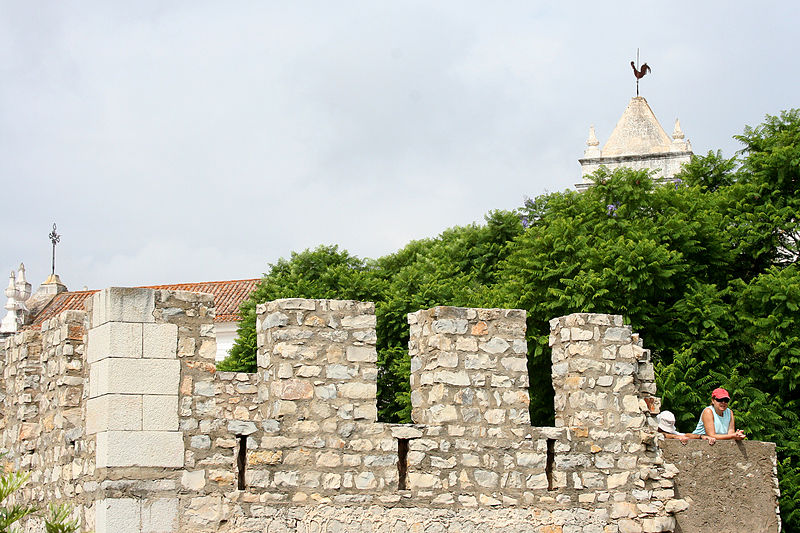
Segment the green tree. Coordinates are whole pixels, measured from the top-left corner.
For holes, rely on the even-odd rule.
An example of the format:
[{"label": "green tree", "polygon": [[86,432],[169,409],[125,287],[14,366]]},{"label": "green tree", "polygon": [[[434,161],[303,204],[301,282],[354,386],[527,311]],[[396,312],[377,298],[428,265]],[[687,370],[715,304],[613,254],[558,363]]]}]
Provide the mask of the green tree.
[{"label": "green tree", "polygon": [[281,258],[277,263],[271,265],[268,273],[264,275],[249,298],[242,303],[240,310],[242,318],[237,330],[237,336],[229,356],[217,364],[218,371],[256,372],[256,304],[282,298],[324,298],[372,301],[381,293],[379,279],[369,275],[371,267],[366,262],[335,246],[323,246],[298,253],[293,252],[289,260]]},{"label": "green tree", "polygon": [[489,214],[484,225],[475,224],[449,229],[436,238],[413,241],[397,252],[373,261],[363,261],[334,246],[321,246],[316,249],[293,254],[289,260],[282,259],[273,265],[250,297],[241,306],[242,321],[239,326],[237,339],[229,357],[217,365],[220,371],[256,371],[256,336],[255,331],[256,305],[274,299],[288,297],[352,299],[375,302],[378,340],[378,406],[380,420],[395,422],[410,422],[410,400],[407,313],[439,305],[486,306],[486,288],[494,282],[499,264],[507,253],[508,244],[523,231],[518,217],[510,212],[496,211]]},{"label": "green tree", "polygon": [[[8,533],[15,531],[14,526],[22,519],[37,512],[38,508],[32,505],[14,504],[9,506],[5,501],[28,481],[29,474],[9,470],[3,465],[0,474],[0,533]],[[44,519],[45,532],[50,533],[75,533],[78,528],[78,519],[69,520],[73,508],[66,504],[56,505],[50,504],[49,513]]]},{"label": "green tree", "polygon": [[[513,244],[513,250],[501,269],[500,282],[494,287],[495,303],[505,307],[519,307],[527,310],[532,400],[531,415],[536,424],[550,423],[552,416],[548,338],[550,318],[574,312],[595,312],[620,314],[644,335],[657,360],[674,357],[673,347],[686,343],[685,329],[675,326],[678,309],[692,306],[703,307],[719,298],[715,287],[724,277],[731,254],[718,230],[723,221],[720,214],[703,201],[701,188],[677,185],[657,186],[646,172],[622,169],[613,173],[602,170],[595,175],[596,185],[583,193],[570,192],[551,194],[545,202],[530,203],[521,209],[530,226]],[[693,327],[712,330],[706,335],[724,335],[707,314],[700,317],[698,312]]]},{"label": "green tree", "polygon": [[273,265],[251,298],[241,306],[244,318],[233,353],[219,368],[250,371],[255,368],[255,304],[279,297],[347,298],[376,301],[379,363],[378,415],[385,421],[409,422],[409,374],[407,313],[438,305],[521,308],[527,310],[532,421],[536,425],[552,424],[553,411],[548,338],[550,318],[581,311],[620,314],[642,335],[656,362],[656,376],[664,407],[676,412],[680,427],[691,429],[714,388],[722,385],[732,393],[737,422],[752,438],[777,442],[784,531],[800,531],[800,432],[796,392],[800,378],[800,293],[798,212],[800,208],[800,111],[792,110],[771,117],[737,137],[744,147],[737,157],[727,159],[719,151],[693,157],[673,183],[657,184],[646,171],[597,171],[594,186],[582,193],[560,192],[529,199],[517,212],[495,211],[486,216],[486,224],[452,228],[435,238],[412,242],[399,251],[373,261],[362,261],[332,246],[304,252]]}]

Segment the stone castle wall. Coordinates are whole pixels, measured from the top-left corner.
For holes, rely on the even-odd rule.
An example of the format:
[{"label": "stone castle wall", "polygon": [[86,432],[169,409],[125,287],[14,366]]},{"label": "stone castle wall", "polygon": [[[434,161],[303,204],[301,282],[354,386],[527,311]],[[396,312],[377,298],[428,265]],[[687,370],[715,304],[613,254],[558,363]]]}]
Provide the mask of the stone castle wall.
[{"label": "stone castle wall", "polygon": [[574,314],[551,321],[557,428],[533,428],[529,423],[524,311],[438,307],[409,315],[413,425],[377,423],[376,394],[378,375],[374,304],[349,301],[285,299],[258,306],[258,373],[251,374],[215,372],[214,359],[213,300],[207,295],[175,291],[109,288],[95,295],[86,313],[63,314],[38,332],[23,332],[5,342],[3,447],[12,466],[34,472],[21,500],[39,502],[65,500],[73,502],[84,529],[104,533],[194,531],[398,531],[402,530],[465,531],[490,528],[511,531],[594,532],[671,531],[675,526],[673,512],[688,507],[675,493],[675,470],[665,465],[656,441],[653,414],[659,410],[648,351],[618,316]]},{"label": "stone castle wall", "polygon": [[68,311],[43,323],[40,331],[25,331],[17,334],[7,340],[3,355],[2,380],[4,388],[2,410],[2,449],[8,454],[3,457],[5,469],[29,473],[30,480],[8,503],[30,503],[43,508],[47,502],[68,500],[76,506],[76,513],[80,514],[91,498],[86,492],[83,482],[90,479],[94,468],[94,443],[85,439],[86,415],[85,410],[87,370],[84,355],[84,312]]}]

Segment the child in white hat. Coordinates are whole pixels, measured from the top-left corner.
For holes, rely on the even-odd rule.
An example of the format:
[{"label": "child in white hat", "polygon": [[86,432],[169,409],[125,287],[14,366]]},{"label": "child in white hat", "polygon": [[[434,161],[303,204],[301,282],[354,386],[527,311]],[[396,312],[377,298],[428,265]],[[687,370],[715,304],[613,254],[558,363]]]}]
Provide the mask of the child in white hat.
[{"label": "child in white hat", "polygon": [[692,433],[681,433],[676,430],[676,423],[674,414],[669,411],[662,411],[657,417],[658,427],[658,431],[664,435],[667,439],[678,439],[684,445],[691,439],[700,439],[702,436]]}]

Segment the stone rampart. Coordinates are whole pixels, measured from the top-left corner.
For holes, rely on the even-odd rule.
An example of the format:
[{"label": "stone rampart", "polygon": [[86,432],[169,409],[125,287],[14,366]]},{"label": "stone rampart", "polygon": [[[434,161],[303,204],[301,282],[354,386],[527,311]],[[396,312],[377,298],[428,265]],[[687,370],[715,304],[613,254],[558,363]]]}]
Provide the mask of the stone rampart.
[{"label": "stone rampart", "polygon": [[2,447],[7,454],[4,458],[5,468],[29,473],[30,481],[13,496],[8,503],[23,502],[43,507],[47,502],[72,501],[78,515],[90,500],[84,492],[83,481],[89,479],[94,468],[93,443],[86,441],[85,392],[87,373],[84,356],[84,312],[68,311],[43,323],[40,331],[24,331],[16,334],[6,340],[2,371],[4,385]]},{"label": "stone rampart", "polygon": [[675,469],[664,464],[652,418],[659,408],[648,351],[617,315],[574,314],[551,321],[553,381],[556,392],[556,428],[533,428],[528,417],[524,311],[437,307],[409,315],[413,425],[377,423],[376,390],[378,375],[374,304],[349,301],[285,299],[258,306],[258,373],[250,374],[216,372],[212,297],[179,291],[110,288],[95,294],[86,313],[60,315],[39,332],[22,332],[7,341],[4,350],[4,445],[9,463],[34,474],[20,499],[37,502],[67,500],[73,503],[84,529],[104,533],[196,531],[324,531],[401,530],[466,531],[490,528],[503,531],[598,532],[673,531],[674,513],[688,505],[674,494]]},{"label": "stone rampart", "polygon": [[530,428],[528,387],[526,329],[525,312],[521,310],[471,309],[448,307],[437,307],[409,315],[410,332],[409,351],[411,359],[412,419],[419,424],[447,426],[450,433],[457,432],[469,438],[522,438]]}]

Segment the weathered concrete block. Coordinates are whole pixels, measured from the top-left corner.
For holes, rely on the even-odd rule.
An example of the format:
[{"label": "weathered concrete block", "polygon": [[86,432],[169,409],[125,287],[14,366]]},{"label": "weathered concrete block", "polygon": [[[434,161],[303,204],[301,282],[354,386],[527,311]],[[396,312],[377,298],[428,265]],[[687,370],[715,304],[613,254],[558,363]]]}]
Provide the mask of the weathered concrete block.
[{"label": "weathered concrete block", "polygon": [[97,468],[134,466],[147,467],[181,467],[184,463],[184,452],[183,433],[177,432],[143,431],[110,431],[98,433],[96,449],[97,463]]},{"label": "weathered concrete block", "polygon": [[94,294],[92,298],[91,327],[96,327],[108,322],[114,321],[119,322],[151,323],[156,322],[153,314],[154,308],[154,290],[141,288],[131,288],[111,287]]},{"label": "weathered concrete block", "polygon": [[86,360],[91,363],[110,357],[121,358],[141,358],[143,348],[142,331],[142,323],[108,322],[102,325],[89,330],[86,349]]},{"label": "weathered concrete block", "polygon": [[143,324],[143,358],[172,359],[176,358],[177,352],[178,327],[174,324]]},{"label": "weathered concrete block", "polygon": [[114,359],[106,358],[90,365],[89,382],[89,397],[96,397],[106,394],[134,394],[175,395],[178,390],[180,375],[180,360],[134,359]]}]

